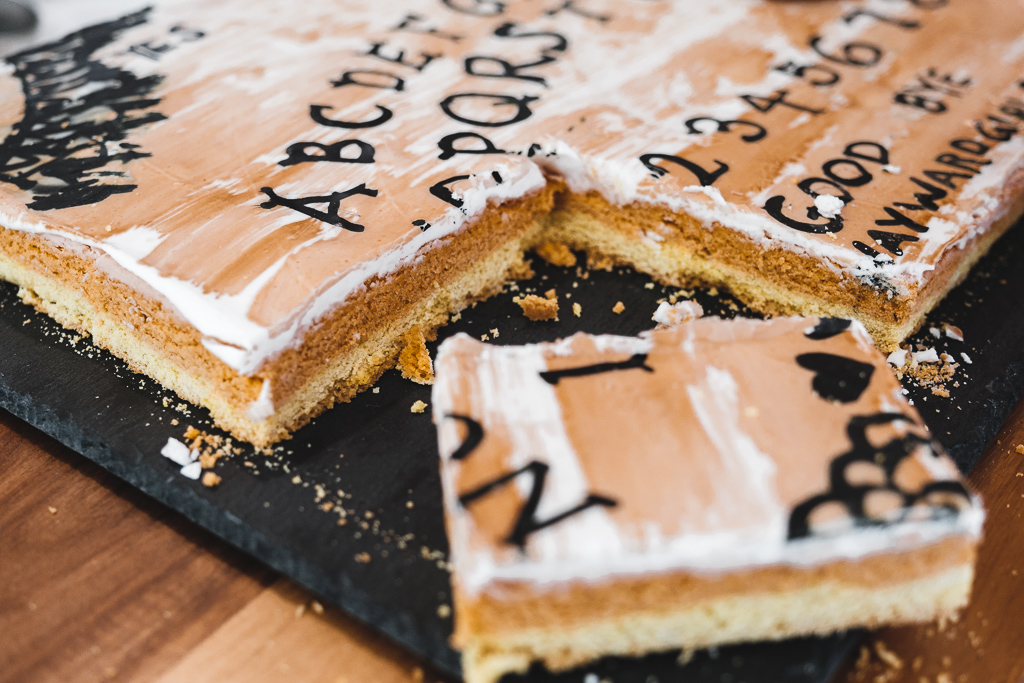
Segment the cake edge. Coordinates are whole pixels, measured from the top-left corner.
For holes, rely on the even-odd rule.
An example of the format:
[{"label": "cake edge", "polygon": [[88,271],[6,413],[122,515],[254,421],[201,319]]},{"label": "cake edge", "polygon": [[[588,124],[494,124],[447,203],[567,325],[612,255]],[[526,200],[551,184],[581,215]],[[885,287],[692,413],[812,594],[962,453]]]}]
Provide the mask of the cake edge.
[{"label": "cake edge", "polygon": [[[476,636],[461,635],[463,670],[466,683],[494,683],[507,673],[524,673],[537,661],[553,672],[565,671],[606,656],[634,657],[677,649],[690,651],[715,646],[816,635],[822,636],[851,628],[926,622],[939,618],[955,619],[968,602],[973,581],[977,539],[972,539],[961,562],[906,579],[898,578],[884,585],[824,580],[778,593],[752,592],[747,594],[719,596],[697,602],[682,610],[665,609],[613,615],[575,627],[564,624],[520,630],[506,635]],[[897,556],[913,563],[916,550]],[[456,611],[456,618],[466,617],[466,604]],[[928,551],[941,543],[919,550]]]}]

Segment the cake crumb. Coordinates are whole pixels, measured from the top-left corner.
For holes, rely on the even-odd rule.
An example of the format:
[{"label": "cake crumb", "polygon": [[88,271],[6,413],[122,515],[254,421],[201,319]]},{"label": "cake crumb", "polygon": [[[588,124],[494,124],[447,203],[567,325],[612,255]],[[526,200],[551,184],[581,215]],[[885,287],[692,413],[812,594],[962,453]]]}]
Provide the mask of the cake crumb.
[{"label": "cake crumb", "polygon": [[322,604],[317,601],[318,600],[314,600],[310,603],[310,607],[315,614],[320,615],[324,614],[325,610]]},{"label": "cake crumb", "polygon": [[427,406],[427,404],[421,400],[416,400],[410,408],[410,413],[420,414],[424,412]]},{"label": "cake crumb", "polygon": [[362,552],[355,555],[356,562],[365,564],[371,562],[371,557],[369,553],[365,552]]},{"label": "cake crumb", "polygon": [[861,646],[857,660],[855,664],[855,672],[856,670],[858,680],[862,679],[864,674],[870,665],[871,661],[871,657],[870,650],[865,646]]},{"label": "cake crumb", "polygon": [[943,327],[945,335],[950,338],[963,343],[964,339],[962,330],[956,326],[948,324],[944,324]]},{"label": "cake crumb", "polygon": [[557,298],[553,297],[545,298],[530,294],[516,302],[522,309],[525,316],[531,321],[552,320],[557,320],[559,306]]},{"label": "cake crumb", "polygon": [[222,482],[222,478],[214,472],[208,471],[202,475],[201,482],[203,486],[210,488],[216,487]]},{"label": "cake crumb", "polygon": [[56,507],[52,506],[48,506],[48,510],[50,514],[56,514],[58,510],[57,509]]},{"label": "cake crumb", "polygon": [[572,310],[575,317],[581,317],[582,308],[579,303],[572,303]]},{"label": "cake crumb", "polygon": [[195,439],[200,436],[200,431],[196,428],[190,425],[186,429],[184,436],[185,439],[190,441]]},{"label": "cake crumb", "polygon": [[667,302],[661,302],[652,317],[653,320],[661,325],[667,326],[690,321],[695,320],[703,316],[703,309],[698,303],[690,301],[685,301],[674,304],[670,304]]},{"label": "cake crumb", "polygon": [[490,330],[490,331],[492,338],[497,339],[499,336],[499,331],[496,327]]},{"label": "cake crumb", "polygon": [[[587,265],[588,269],[597,270],[611,271],[615,265],[615,261],[610,257],[594,252],[588,252],[587,257]],[[589,275],[585,274],[581,277],[587,279]]]},{"label": "cake crumb", "polygon": [[[524,260],[519,263],[513,265],[507,272],[507,277],[514,280],[528,280],[534,278],[535,274],[529,261]],[[453,321],[457,320],[455,317]]]},{"label": "cake crumb", "polygon": [[173,426],[177,426],[179,425],[179,421],[177,418],[173,418],[170,422],[171,425]]},{"label": "cake crumb", "polygon": [[1018,444],[1015,449],[1018,454],[1024,454],[1024,444]]},{"label": "cake crumb", "polygon": [[295,619],[301,618],[304,614],[306,610],[305,604],[300,604],[296,606],[295,615]]},{"label": "cake crumb", "polygon": [[875,652],[881,661],[894,670],[899,670],[903,668],[904,664],[903,660],[897,655],[886,647],[882,641],[875,641],[873,645]]},{"label": "cake crumb", "polygon": [[618,301],[612,308],[613,313],[617,314],[621,314],[625,310],[625,306],[622,301]]},{"label": "cake crumb", "polygon": [[437,609],[437,614],[441,619],[448,618],[451,614],[451,610],[450,606],[446,604],[441,604]]},{"label": "cake crumb", "polygon": [[535,248],[535,252],[544,260],[553,265],[563,267],[573,267],[577,265],[577,258],[565,243],[549,241],[543,243]]},{"label": "cake crumb", "polygon": [[407,332],[403,338],[403,348],[399,355],[398,366],[403,377],[419,384],[429,385],[433,383],[434,379],[432,364],[426,345],[426,340],[421,327],[417,326]]}]

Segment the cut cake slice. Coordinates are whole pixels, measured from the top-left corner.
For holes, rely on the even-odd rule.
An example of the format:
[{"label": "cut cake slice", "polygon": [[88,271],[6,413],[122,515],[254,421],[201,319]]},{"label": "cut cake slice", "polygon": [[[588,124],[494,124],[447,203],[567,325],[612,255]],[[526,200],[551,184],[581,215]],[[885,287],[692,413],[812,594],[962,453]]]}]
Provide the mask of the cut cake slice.
[{"label": "cut cake slice", "polygon": [[451,548],[456,646],[462,650],[466,683],[489,683],[538,661],[557,671],[600,657],[789,637],[951,616],[967,602],[983,515],[980,501],[968,492],[954,464],[931,437],[861,325],[835,319],[786,318],[764,321],[706,318],[630,338],[579,334],[560,342],[517,347],[490,346],[460,334],[441,344],[432,405],[438,428],[445,513]]}]

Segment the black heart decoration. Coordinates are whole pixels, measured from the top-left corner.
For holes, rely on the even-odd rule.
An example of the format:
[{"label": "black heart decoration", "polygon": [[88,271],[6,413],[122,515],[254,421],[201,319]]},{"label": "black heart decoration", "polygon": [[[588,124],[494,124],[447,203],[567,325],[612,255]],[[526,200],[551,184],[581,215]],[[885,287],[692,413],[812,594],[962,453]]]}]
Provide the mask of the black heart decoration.
[{"label": "black heart decoration", "polygon": [[812,383],[813,390],[823,399],[834,402],[849,403],[857,400],[867,388],[874,370],[872,365],[832,354],[822,353],[809,353],[798,356],[796,360],[800,366],[816,373]]}]

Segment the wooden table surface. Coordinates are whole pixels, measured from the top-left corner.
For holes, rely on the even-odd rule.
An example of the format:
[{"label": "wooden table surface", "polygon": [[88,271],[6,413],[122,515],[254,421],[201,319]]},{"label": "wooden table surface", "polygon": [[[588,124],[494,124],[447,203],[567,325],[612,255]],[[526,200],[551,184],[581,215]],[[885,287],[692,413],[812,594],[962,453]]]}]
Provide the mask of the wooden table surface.
[{"label": "wooden table surface", "polygon": [[[162,681],[315,681],[319,683],[396,683],[446,680],[414,656],[334,609],[322,609],[311,595],[22,422],[0,410],[0,682]],[[1014,450],[1024,439],[1024,401],[1016,409],[970,478],[985,500],[988,515],[973,598],[959,622],[885,630],[871,634],[864,649],[835,680],[874,683],[1021,683],[1024,671],[1024,456]]]}]

